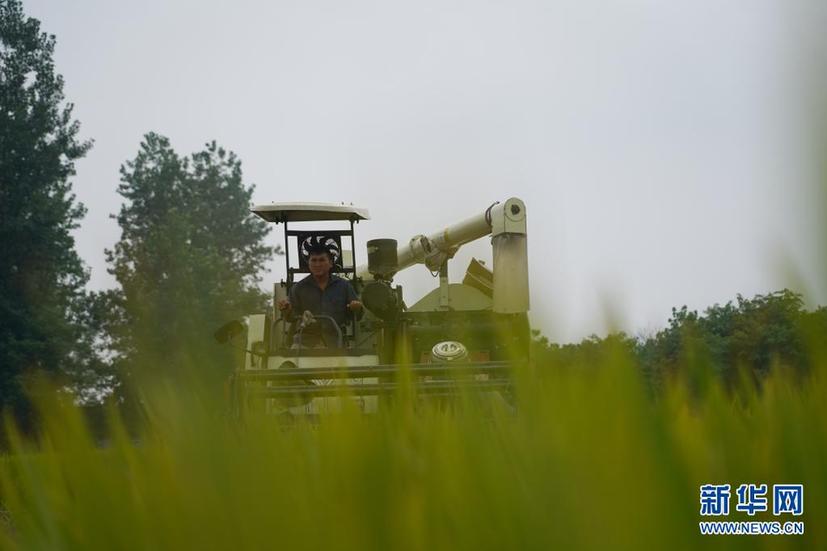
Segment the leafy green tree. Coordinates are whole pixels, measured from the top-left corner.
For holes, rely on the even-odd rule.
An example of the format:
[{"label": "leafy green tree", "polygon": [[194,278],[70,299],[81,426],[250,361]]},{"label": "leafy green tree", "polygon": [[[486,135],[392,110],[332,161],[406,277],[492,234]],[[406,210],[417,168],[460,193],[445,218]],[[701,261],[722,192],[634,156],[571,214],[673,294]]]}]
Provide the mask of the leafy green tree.
[{"label": "leafy green tree", "polygon": [[744,373],[759,381],[775,366],[803,375],[811,368],[811,345],[806,338],[814,329],[823,326],[824,308],[811,312],[806,312],[801,295],[786,289],[764,295],[757,295],[750,300],[738,294],[735,302],[730,301],[723,305],[716,304],[706,309],[702,315],[685,307],[673,310],[668,327],[640,345],[640,355],[644,368],[658,382],[666,375],[702,367],[731,385]]},{"label": "leafy green tree", "polygon": [[243,184],[240,159],[212,142],[204,150],[183,158],[173,150],[168,139],[151,132],[145,137],[135,158],[121,167],[121,183],[118,190],[125,201],[116,218],[123,234],[113,250],[107,251],[110,270],[120,284],[120,289],[97,296],[99,309],[110,313],[108,330],[121,363],[146,375],[179,375],[187,368],[197,368],[204,377],[225,373],[231,364],[231,351],[217,345],[212,338],[213,331],[227,320],[264,308],[264,296],[258,288],[262,266],[275,251],[262,243],[269,230],[265,222],[253,217],[248,210],[254,187]]},{"label": "leafy green tree", "polygon": [[603,364],[619,355],[628,358],[634,358],[637,344],[635,340],[622,332],[613,333],[601,338],[596,335],[591,335],[579,343],[565,344],[561,345],[550,341],[537,330],[533,330],[532,357],[537,363],[545,368],[564,369],[588,369]]},{"label": "leafy green tree", "polygon": [[92,143],[78,139],[79,123],[72,118],[72,104],[64,103],[63,78],[56,73],[53,61],[55,37],[41,32],[39,21],[25,16],[19,0],[0,0],[0,405],[13,408],[22,418],[30,411],[21,385],[29,373],[39,371],[68,373],[86,371],[90,368],[91,344],[84,320],[84,287],[89,275],[76,251],[72,232],[86,211],[72,193],[70,179],[75,173],[74,162],[85,155]]},{"label": "leafy green tree", "polygon": [[636,356],[642,374],[651,390],[658,391],[666,379],[679,377],[695,392],[701,392],[713,381],[722,381],[732,387],[742,381],[744,375],[758,385],[774,366],[800,376],[807,375],[817,362],[816,355],[823,349],[827,332],[827,308],[822,307],[810,312],[805,309],[802,296],[787,289],[765,295],[757,295],[750,300],[738,294],[735,300],[722,305],[716,304],[708,308],[701,314],[686,307],[673,308],[667,327],[650,337],[633,339],[620,332],[601,339],[593,335],[577,344],[560,345],[550,342],[536,330],[532,344],[532,356],[541,365],[556,368],[587,369],[591,366],[605,364],[606,355],[621,353]]}]

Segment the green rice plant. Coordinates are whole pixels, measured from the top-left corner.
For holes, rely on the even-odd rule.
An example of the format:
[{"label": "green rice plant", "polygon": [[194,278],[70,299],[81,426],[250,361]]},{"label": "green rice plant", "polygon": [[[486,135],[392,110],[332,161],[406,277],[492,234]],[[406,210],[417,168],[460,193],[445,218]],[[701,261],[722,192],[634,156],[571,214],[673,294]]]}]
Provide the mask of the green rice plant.
[{"label": "green rice plant", "polygon": [[[146,419],[136,435],[128,431],[116,408],[109,409],[105,442],[93,437],[83,412],[63,400],[41,399],[43,428],[36,440],[23,438],[8,424],[10,451],[0,460],[1,544],[7,549],[398,549],[699,548],[826,548],[827,385],[823,350],[806,381],[791,381],[779,368],[759,389],[747,384],[730,393],[712,380],[700,391],[676,380],[654,399],[647,393],[634,359],[618,347],[587,367],[539,365],[514,375],[515,407],[487,395],[462,395],[453,404],[420,402],[402,395],[376,415],[366,416],[352,410],[286,426],[264,415],[229,420],[222,400],[179,383],[158,385],[146,393]],[[804,536],[700,536],[699,485],[707,483],[751,483],[802,483],[805,489]],[[733,510],[728,520],[775,520],[768,512],[750,518]]]}]

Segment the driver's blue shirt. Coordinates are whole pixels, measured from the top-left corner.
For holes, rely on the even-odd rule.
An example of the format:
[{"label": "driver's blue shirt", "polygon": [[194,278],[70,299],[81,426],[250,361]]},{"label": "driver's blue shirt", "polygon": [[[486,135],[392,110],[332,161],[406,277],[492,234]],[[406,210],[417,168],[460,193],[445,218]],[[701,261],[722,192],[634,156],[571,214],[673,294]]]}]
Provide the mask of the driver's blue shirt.
[{"label": "driver's blue shirt", "polygon": [[[346,308],[350,302],[359,298],[350,282],[343,278],[331,274],[324,290],[319,287],[314,277],[310,275],[293,285],[289,297],[292,308],[288,320],[294,320],[300,318],[304,311],[308,310],[315,315],[324,315],[332,317],[340,327],[353,319],[353,313]],[[303,339],[305,344],[309,344],[304,338],[319,334],[319,328],[328,346],[336,346],[337,334],[329,320],[319,319],[317,323],[318,328],[309,327],[303,331]],[[357,319],[361,318],[364,311],[360,309],[356,315]]]}]

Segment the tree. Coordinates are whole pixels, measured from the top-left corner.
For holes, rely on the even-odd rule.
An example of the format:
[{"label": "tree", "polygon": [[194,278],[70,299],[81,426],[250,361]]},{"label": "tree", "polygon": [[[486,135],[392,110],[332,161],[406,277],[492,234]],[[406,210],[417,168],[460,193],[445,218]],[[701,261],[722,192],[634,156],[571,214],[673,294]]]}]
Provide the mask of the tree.
[{"label": "tree", "polygon": [[122,362],[149,375],[176,375],[185,367],[195,367],[205,376],[225,373],[232,363],[229,354],[212,340],[212,333],[223,322],[264,308],[264,298],[257,286],[262,265],[275,251],[262,242],[269,230],[265,222],[253,217],[248,210],[254,187],[244,185],[240,160],[213,142],[203,150],[183,159],[174,151],[168,139],[151,132],[145,137],[135,158],[121,167],[121,183],[118,190],[125,201],[116,219],[123,233],[114,249],[107,252],[110,271],[120,284],[120,289],[99,297],[120,320],[112,324],[111,332]]},{"label": "tree", "polygon": [[734,384],[743,373],[756,378],[756,382],[768,374],[773,365],[804,375],[811,367],[812,346],[807,342],[806,336],[812,327],[823,327],[823,309],[812,312],[805,311],[801,295],[785,289],[749,299],[737,294],[735,303],[730,301],[723,305],[716,304],[706,309],[702,315],[685,307],[673,310],[668,327],[641,345],[640,354],[644,369],[652,374],[658,385],[663,374],[689,370],[706,369],[729,384]]},{"label": "tree", "polygon": [[92,143],[78,139],[79,123],[72,118],[72,105],[64,102],[62,77],[55,73],[53,61],[55,37],[41,32],[39,20],[24,16],[19,0],[0,0],[0,405],[11,406],[22,418],[27,416],[29,408],[20,383],[30,371],[67,372],[85,370],[92,346],[83,321],[84,287],[89,275],[76,251],[72,232],[86,211],[72,193],[70,179],[75,173],[74,162],[85,155]]},{"label": "tree", "polygon": [[581,369],[604,364],[609,354],[635,356],[649,389],[655,392],[661,389],[667,380],[678,377],[694,392],[700,392],[714,382],[722,382],[734,389],[747,378],[759,386],[773,367],[802,378],[813,370],[824,353],[827,330],[827,308],[822,307],[810,312],[805,310],[802,296],[788,289],[747,299],[737,294],[736,301],[712,305],[701,314],[686,307],[673,308],[667,327],[650,336],[633,339],[622,333],[611,334],[604,338],[592,336],[576,344],[559,345],[551,342],[538,331],[533,331],[532,356],[540,366]]}]

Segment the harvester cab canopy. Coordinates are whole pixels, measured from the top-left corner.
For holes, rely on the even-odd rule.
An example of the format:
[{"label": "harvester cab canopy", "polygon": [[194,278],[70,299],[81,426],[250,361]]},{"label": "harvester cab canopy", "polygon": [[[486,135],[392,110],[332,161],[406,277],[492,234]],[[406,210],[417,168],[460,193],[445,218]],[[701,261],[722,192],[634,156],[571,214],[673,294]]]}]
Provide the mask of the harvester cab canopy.
[{"label": "harvester cab canopy", "polygon": [[[356,276],[356,262],[354,224],[370,218],[367,210],[344,204],[309,202],[282,202],[258,205],[251,208],[251,212],[268,222],[284,225],[284,250],[286,281],[274,285],[274,306],[281,299],[289,297],[294,284],[306,274],[310,274],[309,259],[312,251],[322,247],[329,252],[333,260],[332,272],[353,281]],[[358,323],[354,317],[339,333],[339,348],[354,343],[358,334]],[[286,323],[282,326],[283,337],[277,340],[285,345],[290,342],[290,337],[307,322],[295,321],[289,329]],[[328,322],[336,323],[331,317]]]},{"label": "harvester cab canopy", "polygon": [[[288,289],[293,284],[295,273],[306,274],[310,272],[307,263],[309,256],[309,249],[321,245],[330,251],[334,260],[334,271],[352,278],[356,272],[355,255],[354,224],[361,220],[369,220],[368,210],[344,204],[312,202],[281,202],[254,206],[251,211],[264,220],[275,223],[284,223],[285,257]],[[329,222],[332,221],[349,222],[349,229],[290,229],[289,224],[295,222]],[[291,237],[297,252],[297,264],[291,267]],[[343,249],[342,238],[348,238],[350,250]]]},{"label": "harvester cab canopy", "polygon": [[367,210],[343,204],[312,202],[301,203],[297,202],[283,202],[259,205],[252,207],[252,212],[268,222],[280,223],[314,221],[334,221],[338,220],[355,222],[361,220],[369,220],[370,216]]}]

